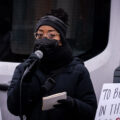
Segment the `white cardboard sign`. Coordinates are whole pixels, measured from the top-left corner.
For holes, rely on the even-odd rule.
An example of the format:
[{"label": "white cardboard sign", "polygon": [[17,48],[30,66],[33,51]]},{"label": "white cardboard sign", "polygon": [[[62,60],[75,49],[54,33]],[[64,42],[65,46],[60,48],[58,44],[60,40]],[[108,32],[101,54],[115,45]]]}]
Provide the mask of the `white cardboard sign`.
[{"label": "white cardboard sign", "polygon": [[107,83],[109,84],[104,84],[102,89],[99,102],[96,114],[95,120],[120,120],[120,83]]}]

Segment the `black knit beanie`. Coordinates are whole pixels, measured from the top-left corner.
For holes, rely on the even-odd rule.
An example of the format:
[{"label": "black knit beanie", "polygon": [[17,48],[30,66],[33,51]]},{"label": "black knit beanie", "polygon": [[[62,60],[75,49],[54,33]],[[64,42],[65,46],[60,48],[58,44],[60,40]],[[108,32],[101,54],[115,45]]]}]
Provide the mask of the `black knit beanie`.
[{"label": "black knit beanie", "polygon": [[65,40],[66,36],[67,28],[67,26],[63,21],[56,17],[51,15],[49,15],[45,16],[41,17],[41,18],[38,22],[35,27],[35,32],[37,32],[37,30],[38,30],[40,26],[44,25],[48,25],[53,27],[54,28],[60,33],[61,39],[61,40]]}]

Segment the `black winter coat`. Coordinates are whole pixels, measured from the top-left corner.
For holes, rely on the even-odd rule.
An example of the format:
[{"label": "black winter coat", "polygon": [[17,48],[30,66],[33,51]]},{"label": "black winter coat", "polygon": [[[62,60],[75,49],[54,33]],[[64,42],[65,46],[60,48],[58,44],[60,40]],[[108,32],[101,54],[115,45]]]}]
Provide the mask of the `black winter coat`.
[{"label": "black winter coat", "polygon": [[[25,79],[22,84],[22,114],[26,115],[28,119],[29,120],[80,120],[94,120],[94,116],[96,111],[97,105],[96,98],[91,80],[88,71],[85,67],[79,60],[78,58],[75,58],[71,63],[65,66],[64,67],[56,77],[56,84],[51,90],[46,93],[41,92],[41,87],[47,79],[48,75],[47,75],[41,71],[39,67],[36,68],[34,72]],[[23,63],[18,66],[17,66],[12,79],[11,84],[8,90],[8,96],[7,103],[9,111],[15,115],[20,115],[20,83],[21,77],[24,71],[24,63]],[[66,91],[68,96],[70,96],[74,99],[75,103],[75,107],[70,109],[64,108],[57,108],[45,111],[41,111],[42,101],[42,97],[45,96],[51,95],[57,93],[62,92]]]}]

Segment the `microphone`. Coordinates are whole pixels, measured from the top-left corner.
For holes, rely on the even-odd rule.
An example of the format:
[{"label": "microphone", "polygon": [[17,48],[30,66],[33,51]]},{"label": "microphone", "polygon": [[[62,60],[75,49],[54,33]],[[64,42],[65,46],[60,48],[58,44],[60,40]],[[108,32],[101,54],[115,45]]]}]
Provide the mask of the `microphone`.
[{"label": "microphone", "polygon": [[43,57],[43,52],[41,50],[37,50],[33,53],[40,59],[44,58]]},{"label": "microphone", "polygon": [[39,50],[37,50],[32,54],[34,54],[34,58],[33,62],[29,65],[28,66],[25,70],[23,74],[23,77],[25,77],[32,69],[36,63],[37,62],[43,58],[43,52]]},{"label": "microphone", "polygon": [[34,58],[31,64],[29,64],[27,68],[25,70],[22,76],[20,84],[20,116],[21,120],[23,120],[22,111],[22,82],[23,82],[25,77],[27,76],[25,75],[30,75],[27,73],[30,73],[32,69],[33,69],[35,65],[39,60],[43,58],[43,52],[39,50],[35,51],[33,54],[32,52],[33,56],[34,57],[30,56],[32,57],[30,58]]}]

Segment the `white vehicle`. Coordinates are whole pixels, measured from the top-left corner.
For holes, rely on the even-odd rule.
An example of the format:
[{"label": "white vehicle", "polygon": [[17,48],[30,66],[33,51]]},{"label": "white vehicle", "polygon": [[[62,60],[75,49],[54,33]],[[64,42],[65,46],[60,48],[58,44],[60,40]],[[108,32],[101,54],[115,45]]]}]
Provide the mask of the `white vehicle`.
[{"label": "white vehicle", "polygon": [[[7,89],[10,83],[15,68],[18,64],[26,59],[31,52],[33,47],[33,42],[34,38],[33,34],[34,26],[37,20],[45,13],[52,8],[64,8],[68,12],[69,16],[70,25],[69,30],[67,33],[67,37],[73,49],[75,55],[77,55],[83,59],[86,67],[88,68],[93,84],[96,94],[99,103],[99,99],[103,83],[113,83],[114,71],[120,64],[120,5],[120,0],[61,0],[57,0],[57,2],[53,1],[53,2],[45,0],[29,0],[29,3],[22,0],[18,2],[17,0],[13,2],[8,0],[7,1],[0,4],[1,14],[3,20],[0,21],[0,25],[2,25],[0,32],[0,120],[19,120],[19,118],[9,113],[6,102],[7,94]],[[5,9],[6,13],[3,12]]]}]

